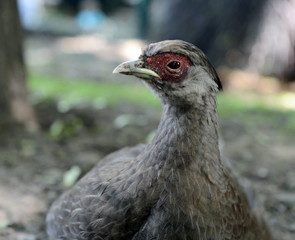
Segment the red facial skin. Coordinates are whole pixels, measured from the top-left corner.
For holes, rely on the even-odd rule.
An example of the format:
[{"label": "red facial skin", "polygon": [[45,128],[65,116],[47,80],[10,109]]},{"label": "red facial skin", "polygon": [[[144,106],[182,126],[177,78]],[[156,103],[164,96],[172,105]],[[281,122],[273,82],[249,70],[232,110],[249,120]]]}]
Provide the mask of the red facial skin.
[{"label": "red facial skin", "polygon": [[192,66],[192,63],[189,58],[188,58],[184,55],[176,53],[161,53],[156,55],[155,55],[146,59],[149,68],[158,73],[161,78],[160,80],[168,82],[181,82],[186,76],[189,67]]}]

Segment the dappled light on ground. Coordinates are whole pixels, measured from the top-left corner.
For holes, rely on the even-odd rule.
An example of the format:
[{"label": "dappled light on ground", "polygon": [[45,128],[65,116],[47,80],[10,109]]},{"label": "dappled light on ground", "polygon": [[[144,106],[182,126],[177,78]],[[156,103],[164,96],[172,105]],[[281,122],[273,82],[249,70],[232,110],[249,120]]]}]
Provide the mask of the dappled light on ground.
[{"label": "dappled light on ground", "polygon": [[283,107],[287,108],[285,109],[295,110],[295,93],[294,93],[288,92],[290,93],[284,93],[282,96],[282,103]]},{"label": "dappled light on ground", "polygon": [[233,92],[238,91],[236,92],[242,91],[253,92],[265,94],[269,94],[276,93],[282,91],[295,91],[295,84],[289,83],[284,84],[280,79],[273,77],[264,76],[252,73],[248,71],[236,69],[231,69],[223,67],[222,68],[218,68],[218,72],[221,78],[225,88],[228,91]]},{"label": "dappled light on ground", "polygon": [[105,59],[128,60],[134,59],[138,58],[141,52],[141,48],[145,45],[144,41],[137,39],[132,39],[112,41],[107,40],[103,35],[81,35],[83,36],[61,38],[61,39],[57,41],[58,50],[65,53],[74,54],[86,54],[84,53],[92,54]]},{"label": "dappled light on ground", "polygon": [[277,78],[273,77],[264,76],[252,73],[248,71],[235,69],[229,69],[224,67],[218,68],[218,72],[222,80],[223,84],[226,94],[230,94],[244,100],[246,105],[249,104],[258,103],[270,109],[293,110],[295,109],[295,83],[285,82]]}]

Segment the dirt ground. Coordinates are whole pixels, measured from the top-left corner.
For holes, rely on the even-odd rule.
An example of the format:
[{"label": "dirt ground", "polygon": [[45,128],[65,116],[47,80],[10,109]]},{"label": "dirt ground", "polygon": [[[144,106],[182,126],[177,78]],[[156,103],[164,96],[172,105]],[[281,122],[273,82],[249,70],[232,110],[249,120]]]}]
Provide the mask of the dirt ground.
[{"label": "dirt ground", "polygon": [[[0,137],[0,240],[46,240],[44,219],[49,206],[66,189],[64,177],[76,169],[81,170],[80,177],[105,155],[126,146],[131,146],[141,142],[145,142],[156,128],[162,112],[153,108],[145,108],[132,104],[122,102],[119,106],[100,109],[85,108],[81,109],[73,109],[66,113],[60,113],[54,102],[42,102],[35,106],[41,126],[41,133],[34,135],[16,130]],[[221,148],[223,156],[229,160],[240,175],[244,177],[249,187],[254,190],[256,200],[265,210],[265,216],[274,235],[274,239],[281,240],[295,240],[295,140],[294,126],[292,131],[286,130],[285,126],[291,122],[287,115],[276,112],[272,113],[266,112],[250,111],[243,114],[238,114],[220,119]],[[92,44],[85,44],[86,48],[82,53],[72,52],[70,57],[69,51],[77,49],[76,40],[67,38],[54,43],[50,40],[32,39],[27,46],[33,51],[27,51],[28,62],[40,74],[54,73],[74,77],[97,78],[97,73],[101,76],[110,75],[111,69],[124,59],[107,51],[103,54],[115,57],[102,62],[98,60],[102,51],[108,50],[107,41]],[[66,46],[67,54],[61,54],[61,49]],[[56,130],[51,128],[55,121]],[[95,48],[104,45],[103,49]],[[82,67],[81,61],[86,62]],[[42,59],[48,63],[37,60]],[[94,61],[93,52],[96,57]]]},{"label": "dirt ground", "polygon": [[[145,142],[148,136],[156,127],[160,117],[160,111],[123,103],[119,106],[101,110],[85,109],[81,110],[75,109],[65,114],[59,113],[53,103],[43,103],[36,106],[42,129],[41,134],[33,135],[15,131],[0,140],[0,240],[46,240],[44,218],[49,205],[66,189],[63,183],[63,178],[66,172],[74,166],[79,166],[83,175],[98,161],[105,155],[124,146],[131,146],[140,142]],[[294,159],[295,153],[293,133],[281,133],[279,124],[271,128],[269,124],[248,124],[248,120],[255,119],[259,112],[246,113],[251,117],[247,119],[238,115],[229,119],[221,119],[220,130],[222,138],[221,148],[223,153],[232,163],[235,169],[246,179],[248,184],[255,192],[256,201],[265,207],[265,216],[276,239],[285,240],[295,240],[295,164]],[[64,135],[59,140],[48,136],[48,128],[56,118],[61,120],[74,128],[71,135]],[[145,121],[128,121],[120,125],[117,120],[127,115],[131,119],[145,119]],[[79,127],[73,126],[73,119],[80,119]],[[287,119],[281,118],[279,123],[283,125]]]}]

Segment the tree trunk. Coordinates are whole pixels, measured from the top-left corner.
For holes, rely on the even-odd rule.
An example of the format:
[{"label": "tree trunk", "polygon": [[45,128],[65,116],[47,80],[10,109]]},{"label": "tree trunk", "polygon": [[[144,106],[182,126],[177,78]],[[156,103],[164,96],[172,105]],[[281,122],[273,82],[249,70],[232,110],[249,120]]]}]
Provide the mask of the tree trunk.
[{"label": "tree trunk", "polygon": [[269,75],[273,75],[289,79],[295,81],[295,68],[294,70],[295,63],[295,0],[283,0],[279,1],[273,0],[269,0],[265,6],[262,20],[259,27],[258,35],[253,44],[250,54],[248,68],[253,71]]},{"label": "tree trunk", "polygon": [[27,99],[27,91],[25,82],[26,76],[25,68],[22,45],[22,30],[19,17],[17,5],[17,0],[5,0],[0,2],[0,123],[1,127],[0,130],[7,126],[21,125],[30,131],[35,131],[38,127],[33,109]]}]

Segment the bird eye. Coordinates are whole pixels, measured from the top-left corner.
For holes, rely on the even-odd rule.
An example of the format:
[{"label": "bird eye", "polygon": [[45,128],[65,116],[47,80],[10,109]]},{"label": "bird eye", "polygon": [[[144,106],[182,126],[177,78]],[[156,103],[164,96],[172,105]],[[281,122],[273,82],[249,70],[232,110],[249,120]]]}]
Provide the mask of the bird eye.
[{"label": "bird eye", "polygon": [[173,61],[167,64],[167,66],[171,69],[178,69],[180,66],[180,62],[176,61]]}]

